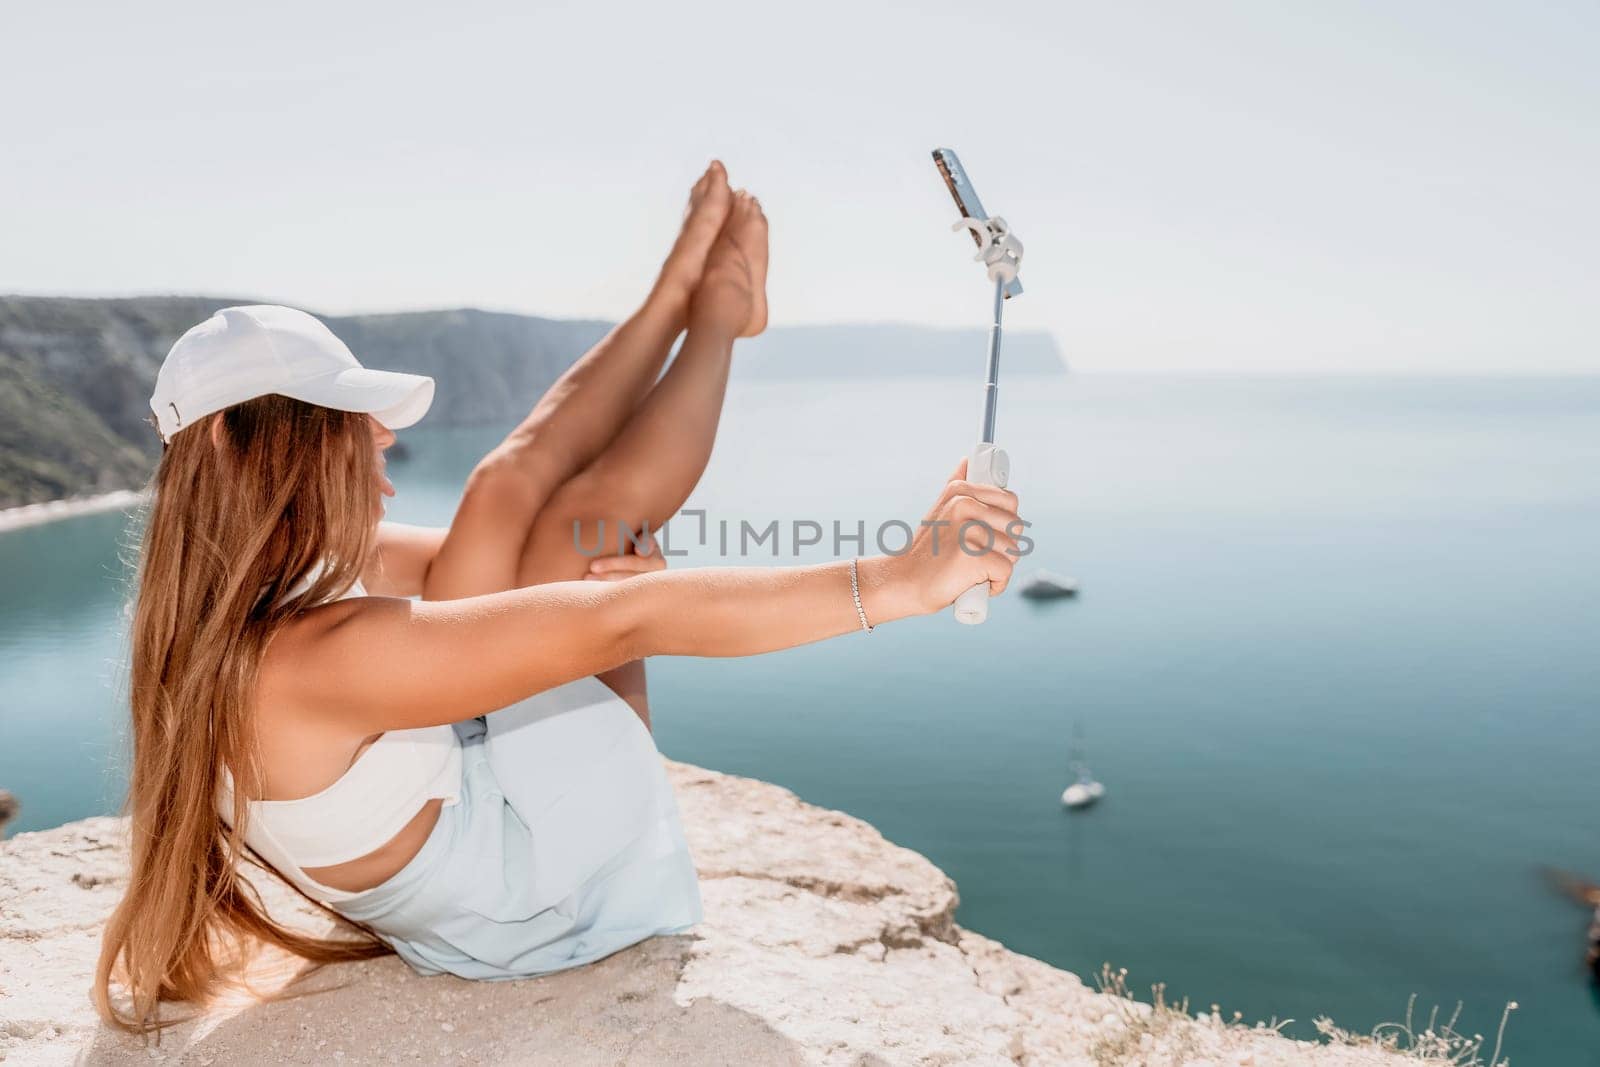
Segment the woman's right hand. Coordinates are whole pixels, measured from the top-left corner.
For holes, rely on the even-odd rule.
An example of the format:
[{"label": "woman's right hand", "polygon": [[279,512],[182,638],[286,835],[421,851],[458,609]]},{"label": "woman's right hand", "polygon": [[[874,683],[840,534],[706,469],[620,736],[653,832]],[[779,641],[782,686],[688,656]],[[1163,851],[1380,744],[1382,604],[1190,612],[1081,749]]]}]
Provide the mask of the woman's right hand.
[{"label": "woman's right hand", "polygon": [[1004,591],[1020,553],[1018,538],[1024,530],[1016,494],[1002,488],[967,482],[967,461],[963,459],[917,530],[907,552],[861,562],[871,576],[868,582],[874,588],[862,590],[864,608],[873,624],[873,602],[881,604],[879,618],[934,613],[947,607],[969,588],[987,581],[991,597]]}]

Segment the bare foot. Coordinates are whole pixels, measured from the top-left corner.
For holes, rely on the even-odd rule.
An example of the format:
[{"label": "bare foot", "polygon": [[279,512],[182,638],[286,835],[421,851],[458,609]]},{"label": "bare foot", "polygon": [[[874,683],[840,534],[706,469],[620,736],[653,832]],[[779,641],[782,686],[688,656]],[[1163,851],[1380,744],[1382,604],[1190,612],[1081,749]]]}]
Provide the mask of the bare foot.
[{"label": "bare foot", "polygon": [[754,210],[754,218],[736,238],[744,249],[748,257],[753,287],[753,307],[749,322],[740,337],[753,337],[763,332],[767,324],[768,312],[766,289],[769,256],[768,225],[759,200],[752,196],[750,200]]},{"label": "bare foot", "polygon": [[767,316],[765,289],[768,253],[766,220],[758,201],[743,189],[733,194],[733,204],[719,237],[707,257],[700,285],[691,301],[691,320],[697,324],[734,337],[753,337],[765,328]]},{"label": "bare foot", "polygon": [[701,281],[708,255],[723,228],[733,202],[725,168],[720,161],[713,160],[691,190],[681,231],[660,272],[652,297],[666,299],[680,307],[685,306]]}]

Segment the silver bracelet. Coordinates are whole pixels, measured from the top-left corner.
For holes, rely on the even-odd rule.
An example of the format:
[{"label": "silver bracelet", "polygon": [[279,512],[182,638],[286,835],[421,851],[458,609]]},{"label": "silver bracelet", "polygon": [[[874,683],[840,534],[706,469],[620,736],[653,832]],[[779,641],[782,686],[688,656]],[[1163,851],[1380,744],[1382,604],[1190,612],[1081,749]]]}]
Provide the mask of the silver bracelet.
[{"label": "silver bracelet", "polygon": [[857,558],[851,558],[850,563],[851,594],[862,629],[869,634],[875,629],[869,622],[865,613],[860,595],[858,575],[858,562]]}]

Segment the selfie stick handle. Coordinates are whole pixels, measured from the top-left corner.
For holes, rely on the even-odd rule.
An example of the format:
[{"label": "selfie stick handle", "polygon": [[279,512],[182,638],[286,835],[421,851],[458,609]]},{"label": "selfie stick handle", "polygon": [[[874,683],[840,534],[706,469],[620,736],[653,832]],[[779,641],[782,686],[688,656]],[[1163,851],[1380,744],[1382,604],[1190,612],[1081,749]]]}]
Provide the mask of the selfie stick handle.
[{"label": "selfie stick handle", "polygon": [[[1009,481],[1010,467],[1008,453],[994,444],[1003,309],[1007,286],[1015,277],[1014,269],[1007,278],[1004,271],[991,274],[995,282],[994,309],[988,347],[984,408],[980,440],[969,457],[967,480],[976,484],[1006,487]],[[988,614],[989,587],[987,582],[981,582],[966,590],[954,602],[955,619],[964,624],[975,625],[985,622]]]}]

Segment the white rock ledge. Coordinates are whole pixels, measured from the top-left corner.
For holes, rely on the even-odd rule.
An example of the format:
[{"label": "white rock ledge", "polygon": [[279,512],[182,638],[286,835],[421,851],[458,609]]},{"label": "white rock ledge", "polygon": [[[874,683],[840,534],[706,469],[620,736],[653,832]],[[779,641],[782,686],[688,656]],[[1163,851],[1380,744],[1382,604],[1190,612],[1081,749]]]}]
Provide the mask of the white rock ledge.
[{"label": "white rock ledge", "polygon": [[[955,925],[956,886],[923,856],[890,843],[864,821],[803,803],[781,787],[669,763],[702,881],[706,919],[691,935],[651,940],[583,969],[521,982],[485,983],[416,976],[394,958],[329,968],[304,981],[309,995],[224,1007],[178,1027],[150,1046],[100,1026],[86,998],[101,926],[125,878],[124,823],[114,818],[90,819],[0,844],[0,1059],[10,1064],[245,1063],[732,1064],[1300,1064],[1341,1065],[1398,1064],[1400,1058],[1368,1049],[1322,1046],[1206,1021],[1172,1021],[1149,1028],[1149,1010],[1094,991],[1070,975]],[[273,904],[321,923],[284,891],[268,889]]]}]

